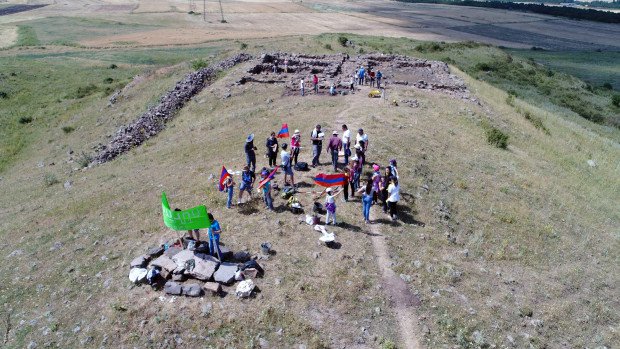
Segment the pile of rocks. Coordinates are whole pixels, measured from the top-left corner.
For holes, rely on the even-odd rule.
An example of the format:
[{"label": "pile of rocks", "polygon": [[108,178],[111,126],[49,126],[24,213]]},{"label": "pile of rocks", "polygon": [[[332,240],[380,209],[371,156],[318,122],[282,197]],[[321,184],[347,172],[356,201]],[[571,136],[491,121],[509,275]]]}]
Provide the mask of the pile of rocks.
[{"label": "pile of rocks", "polygon": [[103,163],[111,160],[132,148],[141,144],[146,140],[154,136],[164,129],[165,123],[174,117],[176,111],[183,107],[186,102],[202,90],[218,71],[222,70],[229,69],[237,64],[247,61],[252,58],[250,55],[242,53],[205,68],[199,70],[186,75],[184,79],[178,82],[173,89],[169,91],[160,98],[159,104],[151,108],[132,123],[121,127],[116,133],[108,145],[101,145],[97,148],[98,152],[94,157],[93,163]]},{"label": "pile of rocks", "polygon": [[[167,295],[183,295],[191,297],[197,297],[207,293],[218,295],[222,295],[222,285],[229,286],[236,281],[255,279],[263,274],[263,269],[251,257],[249,253],[245,252],[234,253],[222,246],[221,262],[205,252],[206,243],[202,242],[201,247],[194,250],[184,249],[174,246],[168,248],[164,245],[150,249],[143,255],[137,257],[131,261],[129,277],[132,282],[139,283],[147,282],[157,288],[162,288]],[[245,292],[244,297],[250,296],[252,290]]]}]

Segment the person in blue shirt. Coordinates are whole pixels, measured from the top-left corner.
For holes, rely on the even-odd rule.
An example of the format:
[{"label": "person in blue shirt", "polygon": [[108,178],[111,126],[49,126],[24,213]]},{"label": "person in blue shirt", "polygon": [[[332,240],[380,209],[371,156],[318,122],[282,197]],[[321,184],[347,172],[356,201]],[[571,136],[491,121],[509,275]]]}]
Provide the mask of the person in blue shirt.
[{"label": "person in blue shirt", "polygon": [[221,251],[219,245],[220,236],[221,232],[221,228],[218,221],[214,219],[213,215],[210,213],[208,213],[208,217],[211,223],[211,225],[208,230],[209,244],[209,249],[210,255],[215,256],[221,261]]},{"label": "person in blue shirt", "polygon": [[362,65],[362,67],[360,67],[358,74],[358,85],[364,85],[365,70]]},{"label": "person in blue shirt", "polygon": [[379,69],[376,74],[376,80],[377,88],[380,88],[381,86],[381,80],[383,76],[382,72]]},{"label": "person in blue shirt", "polygon": [[255,180],[255,176],[253,172],[251,171],[250,170],[249,166],[245,165],[243,169],[242,176],[241,185],[240,183],[239,193],[238,204],[242,204],[243,191],[247,191],[250,196],[250,201],[252,198],[252,188]]}]

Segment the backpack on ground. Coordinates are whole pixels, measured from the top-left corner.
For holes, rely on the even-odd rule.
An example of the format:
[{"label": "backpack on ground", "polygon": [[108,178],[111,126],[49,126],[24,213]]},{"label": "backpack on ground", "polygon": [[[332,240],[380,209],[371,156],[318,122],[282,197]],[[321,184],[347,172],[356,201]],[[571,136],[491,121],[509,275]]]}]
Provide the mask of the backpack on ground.
[{"label": "backpack on ground", "polygon": [[309,171],[309,168],[308,163],[304,162],[299,162],[295,164],[294,169],[297,171]]}]

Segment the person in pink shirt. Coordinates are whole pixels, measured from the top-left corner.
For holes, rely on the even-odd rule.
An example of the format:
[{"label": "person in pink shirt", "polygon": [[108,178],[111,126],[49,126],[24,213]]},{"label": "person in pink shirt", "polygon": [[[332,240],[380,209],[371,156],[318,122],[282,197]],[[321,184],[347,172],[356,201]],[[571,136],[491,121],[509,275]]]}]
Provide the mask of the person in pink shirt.
[{"label": "person in pink shirt", "polygon": [[300,150],[300,130],[296,129],[292,138],[291,139],[291,155],[294,165],[296,165],[298,161],[298,157]]},{"label": "person in pink shirt", "polygon": [[313,88],[315,93],[318,94],[318,77],[315,73],[313,76]]}]

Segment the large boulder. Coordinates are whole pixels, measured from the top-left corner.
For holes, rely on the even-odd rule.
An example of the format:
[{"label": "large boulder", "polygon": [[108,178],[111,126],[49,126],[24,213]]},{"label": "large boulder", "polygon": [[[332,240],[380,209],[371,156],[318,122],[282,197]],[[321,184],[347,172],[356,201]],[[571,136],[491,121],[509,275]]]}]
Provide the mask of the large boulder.
[{"label": "large boulder", "polygon": [[227,285],[231,284],[234,281],[236,270],[237,272],[238,266],[236,263],[229,263],[223,262],[225,263],[221,263],[219,267],[213,276],[215,281]]},{"label": "large boulder", "polygon": [[177,267],[177,264],[171,259],[165,255],[163,255],[155,259],[152,263],[151,261],[151,265],[159,267],[166,270],[166,271],[170,272],[174,271]]},{"label": "large boulder", "polygon": [[143,256],[136,257],[136,258],[132,260],[130,264],[130,268],[143,268],[148,264],[148,260],[151,258],[147,255],[143,255]]},{"label": "large boulder", "polygon": [[152,258],[156,258],[160,256],[164,251],[164,247],[162,246],[157,246],[159,247],[155,247],[148,249],[147,254]]},{"label": "large boulder", "polygon": [[172,246],[174,247],[169,247],[168,249],[164,251],[164,255],[170,258],[171,258],[182,251],[182,249],[178,247]]},{"label": "large boulder", "polygon": [[183,250],[178,253],[171,257],[171,258],[179,267],[183,267],[185,266],[185,262],[191,259],[195,258],[194,252],[189,250]]}]

